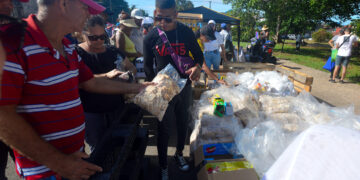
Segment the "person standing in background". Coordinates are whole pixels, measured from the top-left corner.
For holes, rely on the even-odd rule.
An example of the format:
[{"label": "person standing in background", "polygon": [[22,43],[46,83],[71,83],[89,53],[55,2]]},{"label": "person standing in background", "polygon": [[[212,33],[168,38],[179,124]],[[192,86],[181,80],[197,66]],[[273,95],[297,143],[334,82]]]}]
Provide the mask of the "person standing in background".
[{"label": "person standing in background", "polygon": [[358,40],[357,36],[350,34],[351,33],[351,29],[349,28],[345,28],[344,31],[345,34],[343,36],[339,37],[337,41],[336,42],[336,47],[338,50],[338,52],[335,63],[335,68],[333,76],[331,82],[335,83],[335,77],[338,72],[340,68],[340,65],[342,65],[342,73],[341,78],[339,82],[342,83],[344,83],[344,79],[346,74],[347,67],[349,63],[351,57],[352,49],[353,47],[357,47],[358,45]]},{"label": "person standing in background", "polygon": [[220,54],[220,63],[221,65],[222,63],[221,59],[222,61],[223,59],[225,63],[227,60],[225,53],[226,53],[224,45],[223,37],[221,36],[219,32],[216,31],[216,22],[213,20],[209,20],[208,25],[212,28],[217,41],[218,41],[218,50]]},{"label": "person standing in background", "polygon": [[[204,47],[204,53],[205,61],[210,70],[212,65],[214,70],[218,70],[220,65],[221,59],[220,53],[219,50],[220,44],[219,39],[216,38],[215,35],[213,27],[211,25],[207,25],[200,29],[200,38],[203,43]],[[225,53],[224,49],[223,52]]]},{"label": "person standing in background", "polygon": [[143,13],[144,12],[139,9],[133,9],[131,13],[131,19],[132,17],[135,21],[135,25],[136,23],[137,27],[132,29],[131,33],[130,38],[135,45],[136,50],[141,53],[143,52],[143,36],[141,30],[140,30],[143,19],[145,18]]},{"label": "person standing in background", "polygon": [[[337,39],[343,35],[344,35],[344,30],[342,27],[340,30],[340,28],[336,31],[335,31],[333,35],[334,35],[331,40],[330,39],[328,43],[331,47],[331,52],[334,53],[333,51],[336,51],[337,53],[336,44]],[[334,68],[331,70],[330,79],[329,81],[333,80],[332,79],[335,68]],[[341,70],[341,65],[339,68],[338,74],[336,76],[337,79],[340,79],[339,73]],[[336,55],[333,60],[332,58],[332,60],[334,63],[336,59]]]},{"label": "person standing in background", "polygon": [[231,31],[231,25],[228,25],[224,23],[221,24],[221,29],[220,34],[223,39],[224,46],[225,50],[225,55],[227,60],[231,61],[231,60],[234,56],[234,48],[232,40]]},{"label": "person standing in background", "polygon": [[116,46],[131,62],[135,63],[136,58],[141,57],[142,55],[142,53],[136,50],[134,42],[130,39],[131,32],[132,32],[134,28],[138,28],[138,26],[136,24],[134,19],[126,19],[120,21],[120,29],[116,34]]}]

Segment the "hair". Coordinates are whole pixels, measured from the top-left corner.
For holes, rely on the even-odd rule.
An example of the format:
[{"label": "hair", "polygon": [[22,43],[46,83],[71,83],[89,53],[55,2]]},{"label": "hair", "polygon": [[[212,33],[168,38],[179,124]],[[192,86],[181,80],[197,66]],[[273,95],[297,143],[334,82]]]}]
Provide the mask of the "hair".
[{"label": "hair", "polygon": [[91,16],[86,23],[84,29],[86,31],[91,27],[95,27],[97,25],[102,27],[105,28],[105,20],[99,15],[93,15],[95,16]]},{"label": "hair", "polygon": [[156,0],[156,8],[163,9],[171,9],[176,7],[176,5],[175,0]]},{"label": "hair", "polygon": [[49,6],[54,4],[57,0],[37,0],[37,4],[40,6]]},{"label": "hair", "polygon": [[200,30],[199,28],[195,33],[195,37],[196,39],[200,38],[200,33],[201,35]]},{"label": "hair", "polygon": [[351,28],[347,27],[345,29],[344,27],[344,32],[348,32],[351,33]]}]

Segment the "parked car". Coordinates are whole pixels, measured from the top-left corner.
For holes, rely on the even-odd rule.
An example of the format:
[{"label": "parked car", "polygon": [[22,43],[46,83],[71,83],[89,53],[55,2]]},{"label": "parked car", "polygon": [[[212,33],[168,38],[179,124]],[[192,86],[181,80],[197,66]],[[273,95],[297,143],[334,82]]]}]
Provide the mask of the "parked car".
[{"label": "parked car", "polygon": [[287,35],[280,35],[280,39],[289,39]]},{"label": "parked car", "polygon": [[296,35],[294,34],[288,34],[288,38],[292,40],[296,40]]},{"label": "parked car", "polygon": [[311,38],[311,34],[309,33],[304,33],[306,34],[302,37],[305,39],[310,39]]}]

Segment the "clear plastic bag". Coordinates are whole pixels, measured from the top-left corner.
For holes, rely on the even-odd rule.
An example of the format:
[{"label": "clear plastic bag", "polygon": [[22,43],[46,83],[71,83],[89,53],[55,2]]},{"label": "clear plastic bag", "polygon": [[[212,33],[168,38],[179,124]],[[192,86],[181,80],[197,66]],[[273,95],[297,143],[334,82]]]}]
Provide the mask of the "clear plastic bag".
[{"label": "clear plastic bag", "polygon": [[179,94],[186,84],[187,79],[182,79],[179,74],[173,66],[169,63],[164,69],[159,72],[152,82],[156,82],[156,85],[147,87],[137,95],[136,95],[134,99],[134,103],[138,105],[142,108],[146,110],[157,117],[161,122],[168,106],[169,102],[178,94]]}]

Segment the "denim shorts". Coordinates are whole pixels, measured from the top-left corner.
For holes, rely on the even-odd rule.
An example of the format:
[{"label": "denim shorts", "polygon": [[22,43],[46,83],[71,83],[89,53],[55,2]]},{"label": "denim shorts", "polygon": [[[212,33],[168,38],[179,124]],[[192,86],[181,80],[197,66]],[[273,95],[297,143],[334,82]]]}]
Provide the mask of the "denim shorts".
[{"label": "denim shorts", "polygon": [[336,66],[338,66],[342,64],[342,66],[348,67],[346,66],[348,65],[350,58],[350,56],[345,57],[343,56],[339,56],[339,54],[336,58],[335,63]]}]

